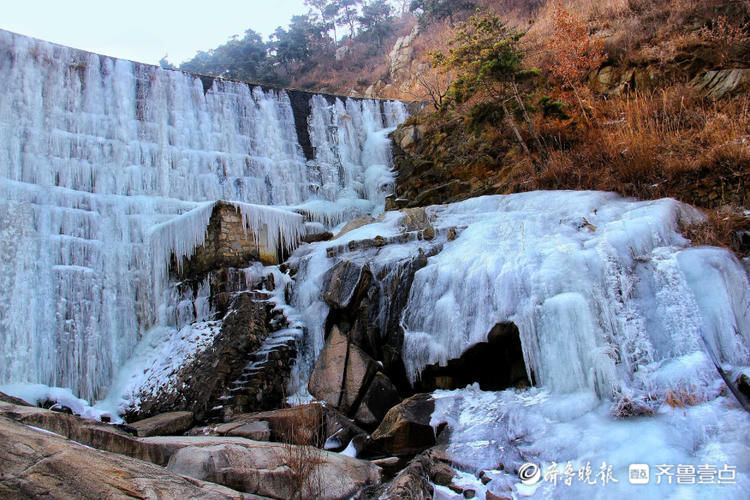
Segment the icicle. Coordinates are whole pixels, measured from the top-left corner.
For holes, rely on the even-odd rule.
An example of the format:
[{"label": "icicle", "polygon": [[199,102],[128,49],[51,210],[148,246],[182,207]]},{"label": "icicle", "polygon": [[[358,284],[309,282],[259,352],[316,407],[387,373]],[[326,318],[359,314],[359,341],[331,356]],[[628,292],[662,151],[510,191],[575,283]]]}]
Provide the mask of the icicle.
[{"label": "icicle", "polygon": [[194,250],[205,243],[206,232],[215,204],[214,202],[204,202],[193,209],[166,222],[153,226],[149,231],[153,261],[152,267],[153,271],[153,282],[156,290],[160,290],[165,286],[172,255],[176,258],[177,268],[181,272],[183,260],[192,256]]},{"label": "icicle", "polygon": [[235,202],[231,203],[242,213],[243,226],[253,232],[256,243],[274,253],[278,253],[281,251],[290,252],[298,246],[301,238],[305,234],[304,221],[302,215],[278,208]]}]

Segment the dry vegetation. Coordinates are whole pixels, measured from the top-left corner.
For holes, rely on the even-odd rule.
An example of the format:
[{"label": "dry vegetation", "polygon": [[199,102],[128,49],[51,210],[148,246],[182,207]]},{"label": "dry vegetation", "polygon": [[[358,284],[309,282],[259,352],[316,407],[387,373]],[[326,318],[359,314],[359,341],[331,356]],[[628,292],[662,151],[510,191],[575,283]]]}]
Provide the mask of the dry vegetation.
[{"label": "dry vegetation", "polygon": [[535,182],[539,188],[560,188],[615,189],[623,194],[643,198],[674,196],[696,205],[713,208],[729,203],[746,206],[750,203],[747,186],[750,182],[750,100],[747,95],[728,101],[711,102],[687,87],[678,86],[647,92],[635,92],[626,96],[602,100],[594,108],[596,125],[571,133],[567,124],[548,120],[544,123],[545,129],[556,141],[558,147],[551,156],[546,170]]},{"label": "dry vegetation", "polygon": [[310,428],[309,421],[298,414],[290,418],[283,440],[284,445],[282,459],[291,472],[291,487],[292,495],[290,500],[302,500],[322,497],[324,492],[323,480],[321,467],[324,462],[320,448],[324,439],[318,429]]},{"label": "dry vegetation", "polygon": [[[750,206],[750,96],[746,89],[716,101],[690,86],[689,82],[703,71],[730,68],[750,68],[750,5],[749,1],[689,0],[572,0],[564,2],[483,2],[512,25],[528,29],[521,41],[525,50],[525,66],[542,68],[543,74],[526,93],[527,107],[533,111],[533,123],[545,141],[543,148],[532,148],[545,165],[538,174],[501,121],[489,116],[477,116],[477,101],[453,106],[415,118],[409,124],[421,126],[423,141],[398,157],[404,172],[398,194],[410,198],[443,184],[454,183],[424,202],[444,202],[479,194],[506,193],[535,189],[592,189],[613,191],[644,199],[671,197],[699,206],[707,211],[707,223],[685,229],[692,242],[731,246],[733,232],[750,229],[750,220],[745,213]],[[592,44],[601,43],[604,56],[586,72],[576,80],[553,70],[561,57],[553,42],[560,32],[554,21],[559,4],[585,27]],[[433,48],[445,48],[453,28],[447,24],[436,27],[416,45],[422,58]],[[600,66],[610,67],[613,81],[600,82],[597,71]],[[532,134],[525,131],[530,147]]]},{"label": "dry vegetation", "polygon": [[[347,95],[353,90],[361,94],[371,85],[380,80],[387,80],[389,72],[387,54],[399,37],[408,34],[416,23],[413,18],[407,16],[395,20],[392,33],[384,40],[383,47],[379,48],[370,43],[357,40],[347,40],[338,48],[347,47],[348,51],[339,61],[324,53],[313,56],[308,69],[294,76],[291,83],[292,87],[309,89]],[[395,93],[390,97],[405,97]]]}]

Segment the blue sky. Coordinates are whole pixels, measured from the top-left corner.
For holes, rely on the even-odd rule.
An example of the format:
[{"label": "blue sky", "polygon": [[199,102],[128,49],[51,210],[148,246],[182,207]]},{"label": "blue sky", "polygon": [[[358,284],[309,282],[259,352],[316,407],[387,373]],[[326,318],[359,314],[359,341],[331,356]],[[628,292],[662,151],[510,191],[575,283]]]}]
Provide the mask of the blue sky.
[{"label": "blue sky", "polygon": [[190,0],[170,1],[148,0],[110,1],[102,0],[1,0],[0,5],[0,28],[22,34],[106,55],[154,64],[167,53],[172,63],[179,63],[190,58],[199,50],[206,50],[222,44],[233,34],[242,35],[247,28],[252,28],[266,37],[281,25],[286,26],[292,15],[307,12],[303,0],[236,0],[202,1]]}]

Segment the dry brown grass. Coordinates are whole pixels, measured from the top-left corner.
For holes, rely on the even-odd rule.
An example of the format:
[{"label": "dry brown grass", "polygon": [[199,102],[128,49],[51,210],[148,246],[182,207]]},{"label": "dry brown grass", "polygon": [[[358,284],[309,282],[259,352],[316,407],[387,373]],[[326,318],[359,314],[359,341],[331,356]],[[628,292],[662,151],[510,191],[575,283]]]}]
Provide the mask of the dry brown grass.
[{"label": "dry brown grass", "polygon": [[309,420],[298,414],[290,418],[283,440],[282,459],[291,472],[291,489],[292,493],[291,500],[301,500],[322,497],[324,489],[321,467],[325,461],[319,448],[322,444],[323,438],[320,434],[320,429],[311,429]]},{"label": "dry brown grass", "polygon": [[[404,17],[394,20],[392,33],[384,39],[382,47],[377,47],[369,41],[353,40],[341,43],[338,47],[349,46],[350,52],[342,60],[336,61],[331,54],[327,53],[314,54],[307,68],[292,75],[291,87],[319,90],[324,89],[328,92],[339,94],[347,94],[353,89],[362,94],[372,84],[380,80],[388,80],[388,65],[386,56],[390,51],[398,37],[408,34],[416,23],[416,20],[409,16]],[[402,97],[394,95],[392,97]]]},{"label": "dry brown grass", "polygon": [[750,230],[750,219],[738,210],[731,207],[723,207],[713,210],[706,210],[706,222],[692,225],[684,228],[683,233],[691,242],[695,246],[707,245],[731,248],[737,252],[740,256],[748,256],[742,254],[734,237],[737,231],[746,230]]},{"label": "dry brown grass", "polygon": [[688,406],[695,406],[700,404],[705,401],[698,395],[692,392],[683,389],[679,389],[674,391],[668,389],[665,394],[665,403],[674,408],[684,408]]},{"label": "dry brown grass", "polygon": [[747,188],[750,183],[750,98],[745,95],[730,101],[710,102],[684,86],[650,93],[640,93],[599,102],[595,108],[596,116],[593,125],[581,131],[566,129],[561,122],[542,124],[544,132],[557,140],[560,147],[550,155],[548,167],[538,180],[539,187],[556,188],[615,190],[625,195],[649,199],[668,195],[701,206],[711,208],[730,203],[747,206],[749,202]]},{"label": "dry brown grass", "polygon": [[[745,19],[750,12],[750,2],[735,0],[605,0],[601,1],[579,0],[560,1],[565,9],[588,23],[592,34],[606,40],[605,49],[611,60],[620,63],[656,63],[664,65],[702,45],[714,46],[720,50],[716,57],[724,56],[728,60],[732,50],[741,52],[747,31]],[[526,41],[531,50],[530,62],[544,68],[552,56],[542,48],[552,36],[554,28],[552,1],[539,8],[532,18],[533,23],[528,31]],[[733,46],[728,47],[714,42],[726,40],[726,33],[733,36]],[[715,20],[723,18],[731,21],[721,24]]]}]

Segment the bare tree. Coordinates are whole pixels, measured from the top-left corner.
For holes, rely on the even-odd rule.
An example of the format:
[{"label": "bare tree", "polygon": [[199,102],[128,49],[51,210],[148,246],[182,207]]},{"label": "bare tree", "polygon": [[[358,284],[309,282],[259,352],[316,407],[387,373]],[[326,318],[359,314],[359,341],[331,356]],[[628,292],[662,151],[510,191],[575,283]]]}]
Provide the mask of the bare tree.
[{"label": "bare tree", "polygon": [[417,100],[423,100],[430,99],[436,111],[442,108],[454,77],[453,73],[443,71],[430,65],[417,73],[414,77],[417,89],[414,91],[404,92]]}]

